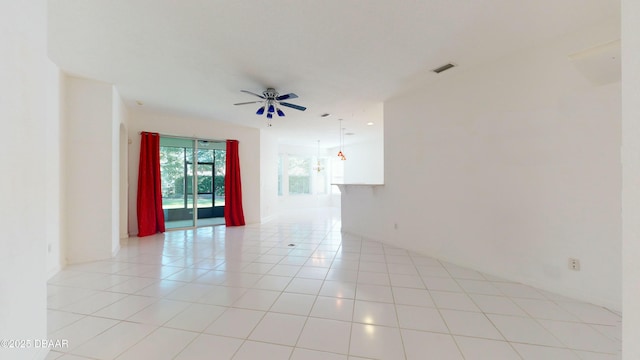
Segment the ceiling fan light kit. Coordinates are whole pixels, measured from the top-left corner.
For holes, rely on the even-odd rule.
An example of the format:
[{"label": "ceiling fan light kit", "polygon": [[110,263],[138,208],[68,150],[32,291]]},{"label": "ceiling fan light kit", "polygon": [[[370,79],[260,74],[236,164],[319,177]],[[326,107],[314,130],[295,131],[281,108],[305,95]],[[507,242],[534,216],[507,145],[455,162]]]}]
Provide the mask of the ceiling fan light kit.
[{"label": "ceiling fan light kit", "polygon": [[274,112],[280,117],[284,117],[285,113],[277,106],[283,106],[292,108],[301,111],[305,111],[306,107],[281,101],[283,100],[292,99],[299,97],[296,94],[292,93],[281,95],[273,88],[267,88],[262,95],[257,94],[247,90],[241,90],[241,91],[252,95],[261,98],[262,100],[247,102],[237,103],[233,105],[242,105],[260,103],[264,104],[256,111],[256,115],[263,115],[267,111],[268,126],[272,126],[270,121],[273,117]]}]

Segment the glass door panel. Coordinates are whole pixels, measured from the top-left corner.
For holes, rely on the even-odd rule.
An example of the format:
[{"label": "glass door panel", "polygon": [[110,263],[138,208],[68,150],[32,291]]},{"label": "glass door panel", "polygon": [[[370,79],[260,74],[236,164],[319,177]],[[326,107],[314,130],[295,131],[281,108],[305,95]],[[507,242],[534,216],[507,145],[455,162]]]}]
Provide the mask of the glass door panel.
[{"label": "glass door panel", "polygon": [[214,206],[213,199],[213,165],[209,164],[198,163],[198,208],[211,208]]},{"label": "glass door panel", "polygon": [[224,165],[226,160],[225,155],[226,144],[224,142],[204,141],[198,141],[197,167],[198,189],[198,221],[202,224],[219,224],[223,223],[224,213]]},{"label": "glass door panel", "polygon": [[193,162],[193,151],[194,141],[186,139],[166,138],[161,136],[160,149],[161,183],[162,189],[162,200],[165,219],[165,226],[167,229],[188,227],[193,227],[195,224],[194,220],[193,201],[193,171],[191,163]]},{"label": "glass door panel", "polygon": [[186,169],[187,185],[187,193],[185,198],[186,200],[186,207],[193,210],[193,206],[195,194],[194,195],[193,188],[194,179],[193,175],[194,173],[193,164],[191,163],[187,163]]},{"label": "glass door panel", "polygon": [[226,148],[222,149],[215,149],[214,154],[214,206],[219,207],[225,207],[225,184],[226,162]]}]

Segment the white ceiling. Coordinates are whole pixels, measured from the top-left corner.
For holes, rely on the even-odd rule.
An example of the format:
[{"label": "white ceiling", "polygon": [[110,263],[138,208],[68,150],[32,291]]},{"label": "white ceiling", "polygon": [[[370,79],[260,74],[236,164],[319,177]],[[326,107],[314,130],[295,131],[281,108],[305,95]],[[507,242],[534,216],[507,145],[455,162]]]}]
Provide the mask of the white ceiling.
[{"label": "white ceiling", "polygon": [[[337,146],[339,126],[336,119],[343,118],[346,131],[357,134],[346,139],[352,143],[364,139],[382,127],[382,102],[401,92],[408,91],[416,84],[447,76],[594,24],[619,18],[620,6],[618,0],[547,0],[525,1],[503,0],[286,0],[49,0],[49,45],[51,58],[66,72],[115,84],[129,106],[136,107],[136,101],[142,101],[144,107],[227,121],[251,127],[266,128],[266,118],[254,114],[260,104],[237,106],[232,104],[258,99],[239,91],[243,89],[260,93],[267,87],[274,87],[281,93],[295,92],[300,98],[289,101],[309,108],[305,112],[284,108],[286,118],[274,118],[272,131],[278,134],[282,143],[315,146],[318,138],[324,146]],[[453,61],[458,67],[439,76],[429,70]],[[331,113],[332,117],[320,118],[322,113]],[[367,121],[375,121],[375,126],[366,126]]]}]

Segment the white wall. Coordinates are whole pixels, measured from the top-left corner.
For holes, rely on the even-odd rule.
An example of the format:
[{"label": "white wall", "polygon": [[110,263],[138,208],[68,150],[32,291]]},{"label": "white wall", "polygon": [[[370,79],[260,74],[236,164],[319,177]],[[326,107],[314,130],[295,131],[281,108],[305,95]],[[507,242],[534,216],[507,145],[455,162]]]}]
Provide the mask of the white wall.
[{"label": "white wall", "polygon": [[640,359],[640,294],[640,267],[637,262],[640,257],[640,202],[640,137],[640,24],[640,2],[633,0],[622,0],[622,69],[623,73],[622,86],[622,157],[623,179],[622,205],[623,271],[623,359],[628,360],[635,360]]},{"label": "white wall", "polygon": [[[344,171],[344,178],[343,182],[346,184],[380,184],[384,183],[384,138],[382,132],[378,136],[363,142],[358,142],[343,146],[343,152],[348,160],[343,161]],[[334,151],[337,153],[338,149]]]},{"label": "white wall", "polygon": [[62,186],[61,181],[61,136],[60,132],[61,120],[61,96],[64,76],[54,64],[50,63],[48,67],[47,89],[46,124],[45,152],[43,152],[45,157],[44,162],[46,178],[46,212],[47,254],[47,273],[49,278],[54,275],[66,265],[66,259],[65,247],[62,242],[61,233],[62,212],[61,199]]},{"label": "white wall", "polygon": [[[57,206],[55,197],[47,197],[46,190],[55,186],[56,179],[50,179],[45,172],[48,151],[56,151],[56,140],[47,141],[47,130],[56,126],[46,123],[56,119],[46,114],[48,106],[47,96],[55,94],[57,84],[49,81],[55,69],[46,56],[46,2],[42,0],[23,2],[0,2],[0,83],[0,132],[3,136],[4,151],[0,152],[0,159],[3,169],[0,179],[0,227],[2,231],[0,238],[0,330],[0,339],[45,339],[47,334],[46,317],[47,241],[57,238],[55,227],[48,224],[47,213]],[[1,359],[43,359],[47,351],[33,347],[26,349],[8,349],[1,347],[0,354]]]},{"label": "white wall", "polygon": [[278,212],[278,148],[277,137],[267,129],[260,129],[260,186],[261,222],[265,222],[271,220]]},{"label": "white wall", "polygon": [[[607,24],[474,69],[458,69],[437,81],[385,103],[385,186],[380,189],[358,189],[342,194],[343,229],[451,261],[455,263],[617,309],[621,307],[621,275],[620,208],[621,174],[619,154],[620,140],[620,82],[594,87],[568,60],[568,55],[619,38],[619,28],[614,24]],[[583,270],[577,272],[568,270],[568,257],[580,258]]]},{"label": "white wall", "polygon": [[120,248],[120,239],[128,237],[127,221],[128,215],[127,183],[128,171],[128,132],[127,128],[128,122],[128,110],[117,90],[114,85],[113,90],[112,150],[112,213],[113,219],[118,219],[118,221],[112,221],[113,233],[119,235],[112,238],[112,256],[116,254]]},{"label": "white wall", "polygon": [[239,141],[239,157],[241,169],[241,175],[244,215],[246,224],[257,223],[261,222],[260,165],[260,130],[254,128],[242,127],[219,121],[152,111],[138,108],[129,110],[129,137],[131,141],[129,148],[129,230],[130,235],[138,234],[136,205],[138,173],[140,146],[140,131],[157,132],[163,135],[168,135],[204,139],[221,140],[234,139]]},{"label": "white wall", "polygon": [[112,84],[69,76],[66,80],[63,128],[64,183],[64,209],[65,219],[64,232],[67,248],[67,258],[69,263],[84,262],[112,257],[113,243],[118,241],[118,190],[119,181],[116,175],[119,158],[118,133],[119,129],[113,114],[114,93]]}]

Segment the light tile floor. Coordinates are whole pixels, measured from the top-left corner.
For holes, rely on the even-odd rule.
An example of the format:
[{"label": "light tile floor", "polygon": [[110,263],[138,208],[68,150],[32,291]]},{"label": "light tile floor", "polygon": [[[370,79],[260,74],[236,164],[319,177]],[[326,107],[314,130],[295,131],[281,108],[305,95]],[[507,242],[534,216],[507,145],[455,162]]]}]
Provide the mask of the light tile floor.
[{"label": "light tile floor", "polygon": [[49,339],[68,339],[70,347],[50,352],[48,359],[261,359],[479,359],[483,360],[518,359],[620,359],[621,319],[619,315],[601,307],[576,301],[520,284],[507,281],[394,247],[340,233],[340,220],[337,214],[324,211],[284,217],[266,224],[234,228],[214,227],[174,231],[140,239],[132,238],[112,260],[69,266],[50,280],[48,286],[48,314]]}]

